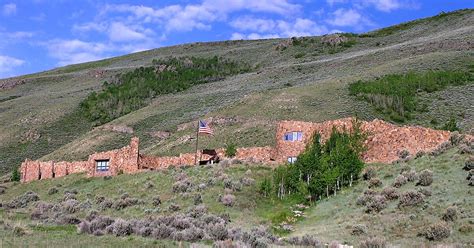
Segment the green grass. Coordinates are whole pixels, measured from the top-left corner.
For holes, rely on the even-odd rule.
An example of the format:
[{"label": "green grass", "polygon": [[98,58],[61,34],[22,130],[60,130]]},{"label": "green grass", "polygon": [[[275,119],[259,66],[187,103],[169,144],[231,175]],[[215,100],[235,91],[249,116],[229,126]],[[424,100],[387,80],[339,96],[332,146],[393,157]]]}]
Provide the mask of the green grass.
[{"label": "green grass", "polygon": [[[471,207],[474,203],[472,197],[465,197],[472,193],[465,179],[467,172],[461,169],[467,156],[458,154],[454,147],[438,157],[425,156],[405,163],[392,165],[376,164],[378,178],[382,180],[384,186],[390,185],[403,167],[410,167],[419,172],[425,168],[434,171],[434,183],[428,187],[433,193],[422,206],[398,209],[396,200],[389,203],[386,209],[377,214],[367,214],[364,207],[355,204],[356,199],[367,187],[366,181],[361,181],[353,186],[342,189],[336,195],[319,201],[304,212],[306,216],[292,221],[290,209],[301,199],[289,197],[283,201],[270,197],[262,197],[257,191],[257,184],[272,173],[270,168],[256,165],[239,165],[222,169],[233,181],[242,178],[247,170],[251,170],[249,177],[256,179],[256,184],[252,186],[245,186],[241,192],[234,192],[236,203],[233,207],[226,207],[217,201],[217,195],[225,193],[221,182],[202,191],[203,202],[211,213],[218,214],[228,213],[231,218],[231,225],[248,229],[258,225],[265,225],[272,228],[276,234],[283,236],[300,236],[304,234],[314,235],[324,242],[335,240],[355,245],[366,236],[373,235],[387,238],[388,244],[406,246],[427,244],[431,245],[439,243],[428,241],[416,235],[426,226],[439,220],[445,209],[454,204],[464,213],[451,225],[452,235],[441,243],[452,243],[467,244],[470,240],[470,233],[463,233],[458,230],[461,226],[469,223],[470,217],[474,213]],[[118,210],[106,209],[99,214],[128,219],[154,217],[170,214],[167,209],[171,203],[180,204],[182,213],[193,205],[193,195],[199,193],[194,191],[187,194],[177,194],[172,192],[174,177],[181,172],[185,172],[196,185],[213,177],[218,168],[193,167],[180,170],[167,170],[160,172],[151,172],[117,176],[109,180],[101,178],[86,178],[82,175],[72,175],[62,178],[38,181],[25,184],[9,184],[6,192],[0,199],[3,203],[30,190],[38,193],[42,201],[58,202],[62,199],[64,190],[78,190],[78,200],[82,202],[88,199],[94,202],[94,197],[101,196],[115,200],[126,191],[131,196],[144,200],[145,204]],[[102,237],[76,234],[74,226],[46,224],[28,219],[32,206],[25,209],[9,210],[0,209],[0,217],[6,222],[23,227],[27,234],[21,237],[16,236],[8,230],[0,228],[0,233],[4,243],[20,242],[25,245],[40,244],[51,247],[61,247],[68,244],[73,247],[94,246],[106,242],[113,244],[149,246],[156,245],[174,246],[178,244],[168,240],[161,241],[133,236],[122,238],[106,235]],[[351,226],[356,224],[365,224],[368,228],[368,234],[361,236],[350,235]],[[146,214],[145,210],[154,208],[151,204],[152,198],[159,195],[162,200],[161,211]],[[283,222],[288,222],[295,226],[295,232],[283,232],[276,227]],[[421,188],[410,182],[396,190],[400,192]],[[50,187],[57,187],[59,192],[50,196],[47,192]],[[80,211],[78,215],[82,219],[88,211]],[[155,185],[151,188],[145,188],[147,181]],[[71,238],[78,241],[73,244],[68,243]],[[98,206],[93,203],[93,210]],[[380,191],[382,187],[374,189]]]},{"label": "green grass", "polygon": [[[407,207],[400,210],[397,206],[398,200],[391,201],[381,213],[375,214],[365,213],[365,207],[356,205],[356,199],[362,192],[368,188],[366,182],[362,181],[352,188],[347,188],[341,191],[337,195],[324,200],[306,212],[307,218],[296,224],[296,230],[292,235],[312,234],[323,238],[327,241],[336,240],[357,245],[360,240],[371,235],[385,238],[391,245],[403,247],[417,247],[428,244],[466,244],[472,241],[472,233],[463,233],[458,230],[460,226],[469,223],[474,210],[472,206],[474,198],[470,197],[472,190],[465,179],[467,174],[462,168],[467,156],[458,154],[456,147],[437,157],[426,156],[401,164],[389,165],[381,164],[377,165],[377,177],[381,179],[383,183],[382,188],[374,188],[379,192],[383,187],[391,185],[394,179],[400,172],[403,167],[413,168],[418,172],[424,169],[428,169],[434,171],[434,181],[431,186],[425,187],[432,191],[432,196],[426,198],[425,204],[418,207]],[[457,205],[460,211],[464,211],[463,217],[459,218],[456,222],[450,224],[452,232],[449,238],[440,242],[429,242],[424,238],[416,235],[429,225],[439,220],[447,207],[453,205]],[[368,234],[360,236],[354,236],[350,234],[352,225],[361,224],[368,226]],[[422,188],[414,183],[410,182],[396,190],[403,193],[408,190]]]},{"label": "green grass", "polygon": [[417,102],[417,94],[421,92],[431,93],[445,89],[450,86],[459,86],[473,83],[474,79],[473,74],[469,72],[459,71],[431,71],[423,73],[409,73],[401,75],[387,75],[377,79],[366,81],[360,80],[349,85],[349,93],[354,96],[357,96],[373,105],[379,111],[387,115],[391,119],[398,122],[403,122],[407,119],[412,119],[411,115],[416,111],[425,111],[423,106],[420,106]]}]

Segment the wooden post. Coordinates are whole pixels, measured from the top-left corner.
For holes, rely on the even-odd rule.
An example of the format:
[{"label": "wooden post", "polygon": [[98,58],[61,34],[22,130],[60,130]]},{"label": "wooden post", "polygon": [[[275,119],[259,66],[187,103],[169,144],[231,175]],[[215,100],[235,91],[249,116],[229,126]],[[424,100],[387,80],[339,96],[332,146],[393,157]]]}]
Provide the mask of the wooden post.
[{"label": "wooden post", "polygon": [[198,144],[199,134],[199,129],[200,121],[198,120],[197,130],[196,135],[196,147],[195,158],[194,165],[197,165]]},{"label": "wooden post", "polygon": [[327,184],[326,191],[327,199],[329,196],[329,187]]},{"label": "wooden post", "polygon": [[334,196],[336,196],[337,189],[337,185],[335,185],[334,190]]}]

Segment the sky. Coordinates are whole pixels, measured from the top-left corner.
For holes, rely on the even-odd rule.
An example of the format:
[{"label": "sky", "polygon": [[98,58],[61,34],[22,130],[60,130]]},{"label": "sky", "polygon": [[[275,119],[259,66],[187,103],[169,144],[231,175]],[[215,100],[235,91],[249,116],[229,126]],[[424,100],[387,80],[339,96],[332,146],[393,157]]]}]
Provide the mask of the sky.
[{"label": "sky", "polygon": [[178,1],[158,0],[117,1],[86,0],[0,0],[0,78],[4,78],[42,71],[66,65],[102,59],[160,47],[193,42],[214,41],[234,39],[261,39],[265,38],[322,35],[337,32],[351,32],[360,33],[440,13],[465,8],[474,8],[474,1],[470,0],[287,0],[185,0]]}]

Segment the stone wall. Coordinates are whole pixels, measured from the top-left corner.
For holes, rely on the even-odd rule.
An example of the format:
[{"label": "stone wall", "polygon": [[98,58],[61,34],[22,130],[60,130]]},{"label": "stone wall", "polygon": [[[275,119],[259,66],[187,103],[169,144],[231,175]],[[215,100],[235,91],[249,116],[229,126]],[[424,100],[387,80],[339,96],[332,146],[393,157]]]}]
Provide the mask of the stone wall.
[{"label": "stone wall", "polygon": [[[420,151],[428,152],[435,149],[444,142],[449,141],[450,133],[447,131],[438,130],[417,126],[399,126],[385,122],[381,120],[376,120],[369,122],[362,122],[361,129],[369,135],[365,143],[367,150],[363,155],[364,161],[370,163],[377,162],[386,163],[390,163],[398,159],[398,154],[403,150],[407,150],[411,154],[415,154]],[[353,118],[343,118],[345,119],[333,120],[320,123],[315,123],[295,121],[283,121],[278,124],[276,136],[276,146],[272,158],[279,163],[286,162],[288,157],[294,157],[301,153],[316,131],[320,133],[322,142],[328,139],[334,126],[340,130],[352,131]],[[286,141],[283,139],[286,132],[292,132],[300,130],[303,134],[302,141]]]},{"label": "stone wall", "polygon": [[255,147],[241,148],[237,148],[237,152],[235,158],[244,161],[246,161],[265,164],[270,163],[272,154],[273,154],[273,148],[268,146],[264,147]]},{"label": "stone wall", "polygon": [[[135,136],[131,141],[130,145],[119,149],[98,153],[90,155],[88,160],[87,167],[86,171],[88,176],[109,176],[116,175],[120,173],[134,173],[140,171],[139,164],[139,139]],[[109,171],[96,171],[96,160],[109,160]]]},{"label": "stone wall", "polygon": [[[86,172],[88,176],[112,176],[121,173],[133,173],[145,170],[154,170],[165,169],[171,166],[193,166],[195,162],[195,153],[187,153],[172,157],[157,157],[144,155],[139,153],[139,138],[132,138],[130,145],[114,150],[91,154],[87,161],[77,161],[73,162],[33,161],[26,159],[22,164],[20,168],[22,182],[65,176],[74,173]],[[368,122],[362,122],[361,129],[369,134],[365,143],[368,150],[362,155],[365,162],[376,162],[389,163],[398,159],[398,155],[402,150],[406,150],[413,155],[420,151],[428,152],[435,149],[444,142],[449,141],[450,133],[446,131],[435,130],[417,126],[398,126],[379,120]],[[276,135],[276,146],[238,148],[235,158],[244,161],[269,165],[274,164],[285,163],[288,157],[296,157],[301,153],[316,131],[321,134],[322,142],[328,139],[334,127],[340,130],[352,131],[353,118],[343,118],[345,119],[334,120],[318,123],[295,121],[283,121],[278,124]],[[283,139],[285,132],[302,131],[302,141],[287,141]],[[109,170],[105,172],[97,171],[96,166],[96,160],[109,160]],[[225,159],[225,149],[221,148],[215,150],[221,159]],[[198,154],[198,159],[207,160],[210,156]]]}]

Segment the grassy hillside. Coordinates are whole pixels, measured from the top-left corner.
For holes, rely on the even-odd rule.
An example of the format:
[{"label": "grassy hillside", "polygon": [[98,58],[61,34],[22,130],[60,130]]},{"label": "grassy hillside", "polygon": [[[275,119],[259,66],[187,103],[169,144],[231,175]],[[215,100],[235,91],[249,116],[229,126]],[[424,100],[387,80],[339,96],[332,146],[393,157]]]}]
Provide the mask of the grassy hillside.
[{"label": "grassy hillside", "polygon": [[[415,179],[395,188],[395,193],[401,195],[405,192],[412,191],[422,192],[423,202],[413,206],[399,206],[400,199],[388,200],[387,205],[378,212],[367,213],[365,206],[358,205],[358,197],[368,190],[369,181],[361,181],[340,191],[336,195],[316,202],[303,211],[303,217],[292,217],[297,201],[290,198],[282,200],[271,197],[263,197],[258,191],[259,183],[272,172],[269,168],[256,165],[234,165],[230,167],[197,167],[117,176],[111,179],[103,178],[86,178],[82,175],[74,175],[56,179],[38,181],[26,184],[8,184],[5,193],[0,196],[0,201],[4,206],[31,190],[37,194],[41,203],[31,202],[25,207],[11,208],[0,208],[0,241],[3,246],[37,246],[60,247],[73,247],[96,246],[105,242],[111,246],[189,246],[190,243],[134,235],[116,236],[112,235],[94,236],[90,234],[77,234],[75,225],[67,224],[77,218],[82,220],[94,210],[99,215],[128,220],[154,218],[188,213],[196,204],[204,204],[211,215],[228,216],[231,221],[227,224],[228,230],[238,227],[246,231],[260,225],[268,227],[274,235],[289,239],[309,234],[324,244],[334,240],[358,246],[361,241],[373,236],[384,238],[387,244],[401,247],[442,244],[453,245],[465,245],[472,244],[473,225],[472,221],[474,198],[470,197],[472,190],[465,179],[467,174],[462,168],[468,155],[458,153],[458,148],[453,148],[436,157],[426,155],[408,162],[391,165],[379,164],[373,166],[375,173],[371,176],[380,179],[381,184],[370,189],[376,192],[382,192],[384,188],[392,185],[401,174],[416,172]],[[430,241],[420,235],[429,225],[440,222],[448,207],[456,207],[456,217],[448,222],[450,236],[440,241]],[[418,179],[425,169],[433,171],[433,183],[428,186],[416,186]],[[232,206],[225,206],[218,198],[227,194],[235,195]],[[283,222],[292,226],[294,231],[286,232],[278,231]],[[55,205],[53,213],[48,212],[44,202]],[[212,241],[199,241],[198,246],[212,245]],[[171,206],[178,205],[180,210],[172,210]],[[158,196],[162,204],[156,205]],[[105,202],[110,202],[109,208]]]},{"label": "grassy hillside", "polygon": [[[193,151],[193,125],[198,118],[213,118],[220,121],[214,125],[216,136],[212,139],[203,140],[202,147],[221,147],[230,142],[238,146],[271,145],[274,141],[273,133],[276,121],[286,119],[318,121],[357,115],[365,119],[380,118],[390,120],[386,115],[377,111],[369,104],[349,95],[348,85],[359,80],[368,81],[385,75],[434,70],[467,71],[474,57],[469,41],[473,39],[474,10],[462,10],[389,28],[360,35],[342,34],[348,38],[348,42],[332,48],[319,37],[246,41],[231,41],[188,44],[151,50],[106,60],[69,66],[41,73],[19,77],[26,81],[12,89],[0,91],[0,172],[9,171],[27,157],[33,159],[83,159],[93,152],[124,146],[132,135],[141,137],[141,150],[150,154],[174,154]],[[197,85],[176,93],[155,96],[148,101],[146,106],[105,124],[133,128],[134,134],[115,132],[101,126],[94,128],[94,123],[77,114],[81,102],[92,92],[102,92],[103,81],[113,82],[119,74],[125,74],[143,66],[153,66],[153,60],[167,59],[171,55],[177,57],[187,56],[208,59],[216,56],[247,65],[257,70],[228,76],[224,79]],[[440,128],[453,116],[463,132],[471,132],[474,127],[474,101],[472,84],[449,87],[440,91],[430,93],[422,92],[418,98],[427,107],[425,111],[414,116],[407,123],[418,124]],[[167,132],[171,135],[166,140],[155,137],[157,132]]]}]

